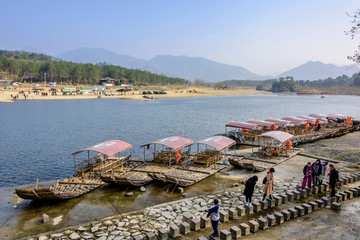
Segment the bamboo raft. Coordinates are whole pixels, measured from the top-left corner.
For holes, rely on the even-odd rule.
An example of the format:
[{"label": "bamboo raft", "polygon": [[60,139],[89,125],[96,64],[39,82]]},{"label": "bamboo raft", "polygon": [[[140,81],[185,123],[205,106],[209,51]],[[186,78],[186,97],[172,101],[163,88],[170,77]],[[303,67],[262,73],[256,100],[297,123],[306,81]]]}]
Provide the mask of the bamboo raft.
[{"label": "bamboo raft", "polygon": [[240,156],[232,155],[233,156],[229,158],[229,163],[234,166],[238,168],[258,172],[264,171],[281,163],[286,161],[291,158],[295,156],[303,151],[303,149],[298,148],[294,148],[294,149],[282,154],[279,156],[274,156],[270,157],[261,153],[254,153],[249,155],[238,157]]},{"label": "bamboo raft", "polygon": [[182,187],[186,187],[194,184],[214,174],[227,167],[227,165],[223,164],[216,164],[216,167],[212,166],[207,167],[207,166],[195,164],[191,164],[191,165],[181,168],[176,169],[170,172],[165,174],[166,182],[175,184]]},{"label": "bamboo raft", "polygon": [[161,181],[161,175],[173,169],[174,168],[167,165],[160,164],[158,163],[146,162],[131,170],[125,173],[116,172],[100,177],[103,181],[108,183],[112,183],[124,186],[134,186],[139,187],[147,184],[151,182],[156,175]]},{"label": "bamboo raft", "polygon": [[178,163],[176,163],[175,153],[171,151],[163,151],[159,152],[154,152],[152,161],[148,161],[136,167],[125,173],[115,171],[106,175],[102,175],[101,178],[104,182],[117,184],[124,186],[132,186],[139,187],[147,184],[154,180],[165,182],[164,174],[165,174],[171,171],[175,168],[181,166],[186,163],[188,157],[187,152],[182,153],[182,156]]},{"label": "bamboo raft", "polygon": [[68,199],[80,196],[106,184],[105,182],[100,179],[100,174],[105,174],[114,169],[121,171],[128,171],[140,163],[128,163],[130,156],[117,158],[113,157],[105,158],[101,153],[76,165],[77,171],[75,175],[67,178],[60,181],[58,180],[55,185],[48,187],[38,188],[38,178],[34,187],[22,189],[15,189],[16,194],[23,199],[32,199],[37,200],[44,199],[42,200]]},{"label": "bamboo raft", "polygon": [[295,135],[295,136],[292,140],[294,146],[296,146],[300,144],[309,143],[324,139],[332,138],[342,136],[355,131],[358,129],[358,126],[354,125],[347,126],[347,125],[340,123],[329,123],[328,125],[319,131],[311,132],[313,133]]},{"label": "bamboo raft", "polygon": [[[299,126],[278,127],[278,129],[282,131],[287,132],[296,136],[292,140],[293,145],[296,146],[300,144],[309,143],[324,139],[342,136],[348,133],[358,130],[359,126],[357,125],[349,125],[342,123],[329,122],[318,131],[314,131],[313,129],[305,129]],[[226,133],[225,135],[230,135],[238,144],[242,144],[252,146],[258,145],[254,141],[257,135],[260,135],[261,133],[268,132],[268,130],[254,130],[248,132],[242,133],[239,137],[239,134],[231,134],[231,132]]]},{"label": "bamboo raft", "polygon": [[220,163],[223,157],[220,151],[212,150],[208,149],[203,152],[192,155],[192,160],[187,164],[182,167],[177,168],[169,172],[164,174],[165,179],[164,181],[178,185],[182,187],[186,187],[194,184],[206,178],[227,167],[227,165]]}]

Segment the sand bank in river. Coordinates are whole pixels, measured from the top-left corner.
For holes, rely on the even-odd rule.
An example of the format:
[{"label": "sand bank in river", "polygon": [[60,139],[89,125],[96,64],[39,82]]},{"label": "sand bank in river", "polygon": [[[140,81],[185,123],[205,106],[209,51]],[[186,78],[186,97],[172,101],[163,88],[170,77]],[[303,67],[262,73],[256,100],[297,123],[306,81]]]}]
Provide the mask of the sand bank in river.
[{"label": "sand bank in river", "polygon": [[[250,95],[266,93],[262,91],[256,91],[254,87],[240,87],[233,89],[227,90],[223,90],[215,89],[208,87],[182,86],[168,86],[164,87],[154,86],[146,86],[133,91],[127,92],[126,94],[122,94],[114,89],[115,90],[106,90],[107,96],[101,94],[100,98],[114,98],[134,100],[150,100],[143,97],[146,96],[156,98],[166,98],[189,97],[212,96],[220,96],[243,95]],[[19,95],[18,100],[25,100],[24,95],[19,93],[19,91],[26,91],[27,100],[52,100],[75,99],[92,99],[99,98],[99,96],[92,93],[77,94],[73,95],[62,95],[60,90],[64,87],[75,87],[73,86],[62,86],[57,87],[58,91],[57,96],[50,95],[49,88],[45,87],[37,96],[34,92],[28,93],[32,90],[30,86],[24,86],[16,89],[8,90],[0,89],[0,102],[12,102],[13,100],[11,96]],[[142,92],[151,90],[149,91],[158,90],[165,90],[167,94],[151,94],[143,95]],[[48,93],[48,96],[42,96],[41,92]]]}]

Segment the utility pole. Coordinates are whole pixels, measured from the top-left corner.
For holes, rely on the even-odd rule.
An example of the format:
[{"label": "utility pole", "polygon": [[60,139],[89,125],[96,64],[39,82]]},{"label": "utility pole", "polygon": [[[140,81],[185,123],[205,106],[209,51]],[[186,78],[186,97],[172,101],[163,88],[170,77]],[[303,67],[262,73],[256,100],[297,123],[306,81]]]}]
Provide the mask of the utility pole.
[{"label": "utility pole", "polygon": [[46,87],[46,72],[44,72],[44,87]]}]

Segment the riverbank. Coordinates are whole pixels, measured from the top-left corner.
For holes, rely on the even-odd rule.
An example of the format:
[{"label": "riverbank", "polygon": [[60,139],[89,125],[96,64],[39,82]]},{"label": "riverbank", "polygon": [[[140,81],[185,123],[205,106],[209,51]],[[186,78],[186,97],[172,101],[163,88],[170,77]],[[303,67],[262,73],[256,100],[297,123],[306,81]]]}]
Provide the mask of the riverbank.
[{"label": "riverbank", "polygon": [[[17,100],[55,100],[74,99],[85,99],[108,98],[113,98],[133,100],[146,100],[162,98],[200,97],[203,96],[224,96],[247,95],[263,94],[267,92],[263,91],[258,91],[253,87],[239,87],[232,89],[223,90],[219,89],[214,89],[209,87],[193,86],[149,86],[143,87],[124,93],[119,92],[115,89],[110,89],[106,91],[106,94],[100,94],[88,93],[68,95],[62,95],[61,88],[66,87],[74,87],[72,86],[57,86],[58,91],[56,95],[51,95],[50,89],[49,87],[45,87],[36,94],[31,91],[31,86],[24,86],[9,90],[0,89],[0,102],[12,102],[14,101],[12,96],[18,96]],[[141,94],[145,91],[152,91],[162,90],[166,92],[166,94]],[[18,93],[24,91],[27,98],[25,99],[24,94],[20,94]],[[90,87],[85,85],[77,87]],[[40,93],[47,93],[47,95],[43,95]]]},{"label": "riverbank", "polygon": [[[244,206],[243,188],[244,190],[243,180],[255,174],[249,172],[236,169],[231,166],[225,171],[217,174],[193,186],[184,189],[184,193],[178,193],[174,185],[152,184],[146,186],[146,192],[141,192],[136,188],[121,188],[110,186],[94,191],[78,198],[59,202],[36,202],[18,199],[10,187],[1,192],[2,198],[1,207],[2,211],[6,211],[6,216],[1,218],[8,220],[4,225],[1,221],[0,235],[7,239],[16,239],[33,235],[33,239],[50,239],[59,239],[63,237],[70,238],[71,234],[76,239],[77,235],[84,238],[97,238],[106,237],[124,239],[132,239],[130,235],[143,234],[148,231],[156,232],[160,228],[167,227],[172,224],[179,224],[184,214],[190,214],[199,217],[205,214],[213,198],[220,198],[224,210],[237,206]],[[275,194],[280,194],[292,189],[301,182],[302,168],[309,161],[313,163],[314,159],[302,156],[295,157],[275,167]],[[355,132],[338,138],[320,141],[318,143],[326,142],[330,148],[343,148],[337,144],[351,138],[355,140],[360,136],[360,132]],[[337,165],[342,177],[359,170],[352,162],[342,161]],[[254,200],[261,200],[263,186],[261,181],[266,173],[262,172],[257,174],[260,180],[255,191]],[[47,214],[50,218],[48,223],[42,223],[42,214]],[[127,192],[133,192],[133,197],[126,197]],[[303,146],[310,149],[307,144]]]},{"label": "riverbank", "polygon": [[[55,239],[132,239],[136,236],[144,237],[146,233],[151,232],[157,234],[160,229],[169,229],[170,225],[175,225],[179,226],[188,215],[192,218],[199,219],[207,213],[208,208],[212,205],[213,199],[217,198],[221,203],[222,210],[227,211],[236,207],[244,207],[245,196],[243,194],[244,184],[230,188],[213,192],[213,193],[156,205],[137,211],[125,213],[119,213],[113,216],[99,220],[37,235],[30,237],[25,237],[24,239],[40,240]],[[284,194],[290,191],[296,190],[296,186],[301,182],[301,178],[297,172],[306,162],[312,160],[305,157],[298,156],[276,168],[275,177],[275,184],[274,195]],[[182,239],[195,239],[202,235],[208,235],[212,232],[210,227],[199,232],[193,232],[187,236],[183,236]],[[263,185],[260,181],[256,187],[253,199],[254,202],[259,202],[262,198]],[[336,215],[334,219],[326,219],[322,212],[321,214],[323,221],[321,224],[327,224],[327,222],[334,224],[337,222]],[[277,239],[282,239],[275,237],[280,228],[274,228],[266,231],[268,234],[272,235]],[[235,224],[231,222],[229,223],[220,223],[219,228],[225,230]],[[341,172],[348,171],[347,163],[338,164],[338,168]],[[255,216],[249,215],[240,218],[237,222],[242,222],[251,220]],[[349,227],[353,230],[353,226],[345,225],[341,226],[342,234],[347,232]],[[295,222],[291,228],[302,228],[298,221]],[[282,236],[286,235],[286,225],[281,226]],[[342,190],[359,185],[358,182],[342,188]],[[275,211],[280,211],[278,207],[271,211],[266,211],[260,215]],[[285,207],[293,207],[298,203],[289,203]],[[318,233],[313,231],[313,235],[317,235],[321,236],[324,232],[320,231]],[[342,177],[349,176],[350,172],[342,173]],[[343,218],[353,215],[350,210]],[[265,173],[258,173],[260,180]],[[308,201],[315,199],[310,197]],[[39,216],[39,222],[42,221]],[[49,220],[53,222],[54,218]],[[259,216],[259,214],[254,215]]]}]

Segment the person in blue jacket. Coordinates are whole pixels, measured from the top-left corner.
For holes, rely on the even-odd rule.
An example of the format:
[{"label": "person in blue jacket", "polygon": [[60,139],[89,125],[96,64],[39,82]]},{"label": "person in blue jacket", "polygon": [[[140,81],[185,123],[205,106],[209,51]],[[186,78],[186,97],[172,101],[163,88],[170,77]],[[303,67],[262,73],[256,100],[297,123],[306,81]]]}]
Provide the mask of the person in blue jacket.
[{"label": "person in blue jacket", "polygon": [[214,233],[211,234],[212,237],[219,237],[218,225],[220,218],[220,205],[219,200],[215,199],[214,202],[214,206],[211,207],[208,212],[207,217],[208,219],[209,217],[211,218],[211,222]]}]

